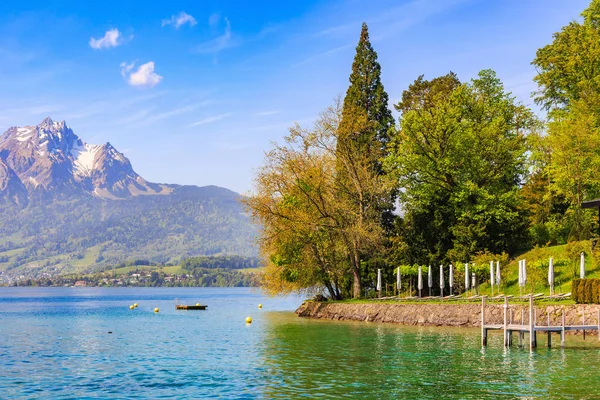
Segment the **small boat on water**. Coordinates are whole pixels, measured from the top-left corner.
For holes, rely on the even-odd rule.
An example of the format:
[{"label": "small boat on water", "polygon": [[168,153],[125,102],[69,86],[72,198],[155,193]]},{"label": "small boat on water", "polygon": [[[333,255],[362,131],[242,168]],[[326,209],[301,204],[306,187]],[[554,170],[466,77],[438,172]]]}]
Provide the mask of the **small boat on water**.
[{"label": "small boat on water", "polygon": [[178,304],[174,307],[176,307],[176,310],[206,310],[207,306],[208,305],[180,305]]}]

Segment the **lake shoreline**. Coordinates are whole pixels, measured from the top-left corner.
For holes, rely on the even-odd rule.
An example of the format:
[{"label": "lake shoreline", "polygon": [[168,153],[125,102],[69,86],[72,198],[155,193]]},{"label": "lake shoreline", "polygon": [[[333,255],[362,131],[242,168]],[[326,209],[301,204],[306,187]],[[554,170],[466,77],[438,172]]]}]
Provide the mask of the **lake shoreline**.
[{"label": "lake shoreline", "polygon": [[[295,312],[299,317],[339,321],[354,321],[388,323],[405,325],[465,327],[481,327],[481,303],[464,304],[398,303],[348,303],[305,301]],[[535,313],[536,325],[561,325],[564,311],[566,325],[573,325],[580,324],[583,320],[592,325],[597,324],[600,310],[600,305],[590,304],[558,305],[545,304],[535,306]],[[503,324],[504,312],[503,304],[486,304],[485,313],[485,324]],[[509,304],[507,318],[516,324],[521,323],[521,318],[528,324],[529,305],[521,304]]]}]

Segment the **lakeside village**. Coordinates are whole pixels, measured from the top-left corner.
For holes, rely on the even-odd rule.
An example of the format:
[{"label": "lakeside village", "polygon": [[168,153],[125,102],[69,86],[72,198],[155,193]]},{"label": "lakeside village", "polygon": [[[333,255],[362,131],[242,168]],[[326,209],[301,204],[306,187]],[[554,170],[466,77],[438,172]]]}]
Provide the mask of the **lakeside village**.
[{"label": "lakeside village", "polygon": [[53,274],[44,271],[35,273],[9,276],[0,271],[0,286],[44,286],[77,287],[123,287],[127,286],[144,287],[250,287],[259,285],[259,260],[253,257],[231,256],[199,256],[184,259],[177,265],[161,265],[152,263],[147,260],[133,260],[116,265],[97,272],[85,273],[71,273]]},{"label": "lakeside village", "polygon": [[255,273],[223,270],[219,271],[208,271],[199,275],[195,275],[187,273],[169,273],[140,269],[117,274],[112,272],[81,275],[47,276],[34,278],[23,276],[3,281],[0,272],[0,286],[21,286],[66,287],[250,287],[257,286],[258,278]]}]

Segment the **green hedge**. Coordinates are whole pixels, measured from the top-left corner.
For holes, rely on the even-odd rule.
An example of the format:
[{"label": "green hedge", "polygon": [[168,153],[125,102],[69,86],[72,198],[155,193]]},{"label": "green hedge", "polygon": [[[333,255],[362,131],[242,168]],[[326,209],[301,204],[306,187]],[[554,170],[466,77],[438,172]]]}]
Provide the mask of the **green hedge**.
[{"label": "green hedge", "polygon": [[593,278],[595,279],[573,279],[572,284],[571,296],[574,301],[579,304],[596,304],[600,303],[600,279]]}]

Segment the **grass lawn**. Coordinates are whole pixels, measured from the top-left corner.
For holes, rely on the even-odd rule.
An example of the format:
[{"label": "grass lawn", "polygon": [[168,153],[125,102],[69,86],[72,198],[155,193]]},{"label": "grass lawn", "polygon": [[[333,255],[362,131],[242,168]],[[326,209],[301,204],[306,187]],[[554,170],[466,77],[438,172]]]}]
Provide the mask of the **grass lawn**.
[{"label": "grass lawn", "polygon": [[188,273],[189,271],[185,269],[184,269],[180,266],[168,266],[160,268],[160,272],[161,271],[167,274],[181,274]]},{"label": "grass lawn", "polygon": [[[570,260],[565,245],[540,248],[535,248],[517,257],[508,264],[501,267],[501,280],[500,293],[517,296],[521,293],[518,284],[518,260],[527,259],[527,283],[522,293],[539,293],[550,294],[550,288],[547,281],[549,258],[553,256],[555,276],[555,293],[567,293],[571,291],[571,283],[573,278],[579,278],[579,257]],[[600,278],[600,268],[594,262],[588,251],[585,257],[585,278]],[[487,281],[480,284],[480,294],[492,294],[488,276]],[[494,286],[494,294],[498,295],[498,289]]]},{"label": "grass lawn", "polygon": [[100,251],[102,245],[101,244],[94,246],[87,249],[84,258],[75,260],[74,259],[71,263],[76,270],[81,270],[95,263]]},{"label": "grass lawn", "polygon": [[[495,285],[493,293],[495,297],[500,294],[515,296],[510,300],[511,304],[518,303],[517,298],[521,293],[518,283],[518,262],[523,259],[527,260],[527,282],[525,287],[522,291],[522,295],[542,293],[546,295],[550,295],[550,288],[547,281],[549,258],[553,256],[555,277],[554,293],[571,293],[572,279],[579,278],[579,267],[580,259],[576,252],[570,255],[566,245],[559,245],[540,248],[535,248],[516,257],[507,264],[501,266],[501,280],[500,291]],[[427,300],[393,300],[360,299],[356,300],[344,300],[340,303],[366,303],[386,303],[395,304],[399,303],[417,304],[421,303],[428,304],[442,304],[441,300],[437,299]],[[594,261],[588,248],[585,252],[585,278],[600,278],[600,266]],[[492,291],[489,281],[489,271],[484,276],[484,282],[480,281],[478,294],[491,297]],[[558,304],[563,305],[576,304],[571,300],[547,300],[537,299],[535,304]],[[481,300],[470,301],[465,299],[449,300],[444,300],[443,304],[467,304],[480,303]],[[464,277],[464,272],[455,274],[455,282],[463,283]],[[434,285],[437,284],[438,269],[434,267]],[[427,273],[425,268],[423,277],[425,287],[427,284]],[[402,296],[408,296],[408,291],[403,287]],[[493,302],[488,299],[489,303],[501,303],[502,300]],[[428,288],[424,288],[422,293],[427,293]],[[447,279],[448,270],[446,265],[445,270]],[[470,290],[469,295],[476,294]],[[462,265],[457,268],[462,270]],[[458,294],[455,288],[454,294]]]},{"label": "grass lawn", "polygon": [[[414,299],[406,300],[398,300],[388,299],[384,300],[372,299],[354,299],[334,301],[328,301],[332,303],[349,304],[424,304],[422,305],[431,304],[442,304],[446,305],[465,304],[481,304],[481,299],[473,300],[469,300],[463,299],[445,300],[435,299],[427,300],[429,299],[418,300]],[[535,303],[541,305],[568,305],[575,304],[574,300],[568,299],[559,300],[537,299],[536,298]],[[529,304],[527,299],[520,301],[514,298],[509,299],[510,304],[521,304],[525,305]],[[503,304],[503,300],[491,301],[488,299],[486,304]]]}]

